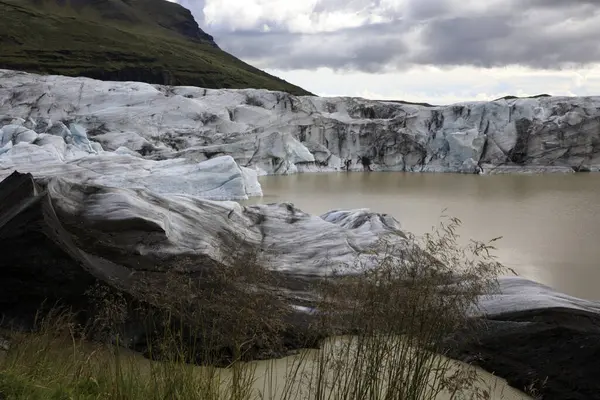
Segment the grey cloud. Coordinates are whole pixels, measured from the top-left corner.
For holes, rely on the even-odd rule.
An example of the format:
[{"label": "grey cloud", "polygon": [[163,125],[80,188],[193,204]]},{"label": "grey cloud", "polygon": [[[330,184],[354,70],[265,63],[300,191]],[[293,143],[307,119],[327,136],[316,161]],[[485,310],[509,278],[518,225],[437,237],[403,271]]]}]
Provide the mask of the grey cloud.
[{"label": "grey cloud", "polygon": [[[262,68],[297,69],[312,69],[320,67],[328,67],[334,69],[348,69],[372,72],[380,71],[384,65],[391,63],[397,57],[407,53],[408,49],[398,32],[402,32],[402,28],[395,27],[391,24],[376,24],[367,26],[324,33],[306,35],[283,32],[238,32],[217,37],[219,44],[224,48],[242,59],[252,60],[256,65]],[[372,41],[376,37],[376,44]]]},{"label": "grey cloud", "polygon": [[[382,8],[385,3],[379,0],[321,0],[312,11],[316,14],[342,9],[354,11],[371,10],[384,11],[390,22],[316,34],[299,34],[290,32],[287,27],[267,20],[257,22],[255,30],[232,32],[219,31],[218,27],[207,27],[222,48],[262,68],[285,69],[315,69],[319,67],[374,72],[392,69],[401,70],[415,65],[468,66],[488,67],[514,65],[556,69],[568,66],[600,62],[600,0],[510,0],[476,11],[457,0],[409,0],[400,12]],[[272,28],[269,32],[261,32],[263,24]],[[571,21],[567,27],[558,24]],[[181,0],[182,4],[193,2],[190,0]]]},{"label": "grey cloud", "polygon": [[578,6],[585,5],[590,6],[597,7],[599,4],[598,0],[524,0],[525,5],[529,7],[554,8],[562,9],[567,8],[572,8]]},{"label": "grey cloud", "polygon": [[407,13],[408,17],[413,18],[417,20],[429,19],[441,16],[450,12],[451,11],[451,7],[448,2],[436,0],[421,0],[419,1],[413,1],[409,3],[407,9]]},{"label": "grey cloud", "polygon": [[317,13],[326,12],[333,10],[349,10],[356,11],[366,9],[379,7],[381,3],[380,0],[374,0],[376,1],[368,0],[321,0],[314,5],[313,12]]},{"label": "grey cloud", "polygon": [[[505,12],[496,15],[447,19],[435,21],[425,27],[421,40],[426,46],[426,50],[418,55],[412,62],[419,64],[454,65],[471,65],[483,67],[494,67],[510,65],[524,65],[537,68],[555,69],[574,64],[588,64],[600,61],[600,47],[597,40],[600,34],[600,20],[593,24],[585,25],[586,20],[598,17],[593,13],[584,13],[575,8],[569,10],[569,15],[565,16],[565,10],[553,13],[542,17],[538,8],[528,8],[517,14]],[[558,24],[569,18],[577,21],[574,29],[568,30]],[[549,9],[549,5],[545,3],[544,8]]]}]

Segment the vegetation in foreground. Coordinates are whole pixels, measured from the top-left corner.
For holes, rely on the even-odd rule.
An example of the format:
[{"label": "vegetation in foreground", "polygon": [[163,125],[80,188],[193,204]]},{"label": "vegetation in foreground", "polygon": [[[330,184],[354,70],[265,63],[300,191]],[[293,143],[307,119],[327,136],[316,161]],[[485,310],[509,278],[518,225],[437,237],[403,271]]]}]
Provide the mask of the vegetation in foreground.
[{"label": "vegetation in foreground", "polygon": [[[242,361],[245,353],[257,345],[276,346],[285,328],[285,318],[291,310],[275,305],[279,294],[258,284],[269,280],[270,273],[257,258],[234,256],[239,261],[216,276],[200,276],[197,283],[188,276],[183,279],[177,274],[164,290],[147,289],[149,304],[157,300],[169,305],[160,320],[168,319],[171,311],[187,309],[197,321],[193,335],[174,324],[153,325],[153,335],[148,335],[147,359],[120,346],[126,338],[120,326],[127,309],[124,298],[95,289],[92,294],[100,306],[93,324],[85,328],[78,324],[73,313],[58,309],[39,317],[33,332],[8,332],[10,348],[0,359],[0,399],[193,399],[205,400],[298,399],[332,400],[379,399],[431,400],[443,393],[450,399],[484,400],[491,398],[491,390],[477,386],[477,376],[469,367],[461,368],[442,356],[446,351],[448,335],[469,323],[468,313],[476,306],[478,296],[494,290],[497,276],[502,267],[490,254],[491,246],[479,242],[463,248],[458,245],[456,231],[459,221],[452,221],[423,238],[410,237],[399,245],[384,243],[372,254],[379,267],[372,269],[353,264],[351,274],[335,272],[315,285],[317,315],[310,330],[331,338],[323,342],[320,350],[304,351],[284,360],[272,360],[264,371],[255,364]],[[109,334],[116,346],[90,340],[99,330]],[[231,358],[227,369],[215,368],[214,363],[222,361],[222,348],[228,348]]]},{"label": "vegetation in foreground", "polygon": [[298,95],[311,94],[304,90],[247,64],[215,46],[211,36],[200,30],[189,12],[178,4],[162,0],[130,0],[126,1],[94,0],[61,1],[57,0],[0,0],[0,68],[47,74],[87,77],[106,80],[127,80],[169,85],[185,85],[209,88],[252,88],[276,90]]}]

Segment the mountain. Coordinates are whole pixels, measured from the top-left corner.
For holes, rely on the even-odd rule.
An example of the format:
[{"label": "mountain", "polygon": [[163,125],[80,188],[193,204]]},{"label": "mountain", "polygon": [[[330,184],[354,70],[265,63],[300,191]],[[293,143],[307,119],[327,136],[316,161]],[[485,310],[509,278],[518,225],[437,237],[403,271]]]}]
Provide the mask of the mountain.
[{"label": "mountain", "polygon": [[303,89],[255,68],[220,49],[211,36],[200,29],[190,11],[179,5],[165,0],[0,0],[0,68],[12,69],[38,73],[88,77],[105,80],[128,80],[167,85],[186,85],[210,88],[256,88],[283,91],[298,95],[310,94]]}]

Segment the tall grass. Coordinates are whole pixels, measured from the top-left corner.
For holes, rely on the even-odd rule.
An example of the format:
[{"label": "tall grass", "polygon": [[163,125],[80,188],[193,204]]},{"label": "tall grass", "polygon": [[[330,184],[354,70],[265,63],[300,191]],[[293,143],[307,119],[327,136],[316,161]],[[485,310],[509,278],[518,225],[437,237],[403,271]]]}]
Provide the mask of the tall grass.
[{"label": "tall grass", "polygon": [[[100,286],[89,292],[96,305],[94,323],[84,328],[74,322],[76,317],[67,310],[58,310],[40,317],[35,331],[29,333],[9,332],[11,347],[0,360],[0,399],[133,399],[250,400],[254,399],[313,400],[432,400],[444,393],[448,399],[489,399],[491,390],[476,389],[477,376],[470,368],[457,368],[455,363],[444,357],[448,336],[470,323],[469,314],[477,304],[478,297],[493,290],[501,267],[490,253],[491,244],[473,243],[465,247],[457,245],[459,220],[451,219],[426,236],[384,241],[373,250],[370,261],[338,268],[314,285],[314,305],[318,312],[310,329],[317,335],[328,336],[319,350],[305,351],[285,360],[272,360],[266,370],[258,371],[258,364],[246,361],[256,357],[280,354],[285,348],[282,338],[289,327],[286,322],[291,310],[278,288],[279,283],[256,251],[239,246],[240,253],[230,254],[229,267],[199,269],[192,275],[188,264],[165,273],[143,276],[135,288],[135,304],[125,295]],[[145,358],[124,348],[131,340],[122,326],[134,316],[144,323]],[[89,341],[90,337],[97,338],[100,331],[114,343]]]},{"label": "tall grass", "polygon": [[[471,323],[470,314],[477,306],[479,297],[496,290],[497,277],[504,267],[494,259],[492,243],[472,242],[464,247],[459,245],[457,231],[461,221],[450,219],[431,233],[419,238],[412,236],[403,241],[391,240],[383,241],[373,251],[371,260],[336,270],[318,286],[319,329],[331,336],[341,333],[353,335],[325,346],[307,372],[306,367],[295,373],[295,378],[302,376],[304,380],[296,380],[296,388],[288,390],[287,398],[300,391],[300,387],[308,388],[307,398],[321,400],[387,399],[424,400],[434,399],[444,392],[450,392],[450,398],[462,397],[465,388],[474,389],[475,377],[462,371],[453,371],[455,363],[442,356],[448,351],[448,336]],[[472,397],[485,398],[490,394],[483,391],[475,394],[471,389]]]}]

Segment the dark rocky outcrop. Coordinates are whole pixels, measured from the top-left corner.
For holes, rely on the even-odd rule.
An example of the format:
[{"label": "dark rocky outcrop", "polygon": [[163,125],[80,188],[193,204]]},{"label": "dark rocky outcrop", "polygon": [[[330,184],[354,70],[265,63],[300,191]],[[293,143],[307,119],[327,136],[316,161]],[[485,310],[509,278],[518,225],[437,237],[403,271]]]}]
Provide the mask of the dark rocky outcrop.
[{"label": "dark rocky outcrop", "polygon": [[92,272],[96,269],[85,254],[77,248],[59,221],[48,197],[44,195],[42,189],[34,183],[31,176],[15,173],[0,183],[0,203],[2,207],[0,214],[0,236],[4,255],[0,261],[0,269],[2,276],[0,283],[0,304],[3,309],[18,307],[28,308],[38,306],[46,299],[56,300],[60,298],[65,299],[69,302],[79,302],[84,290],[95,280]]},{"label": "dark rocky outcrop", "polygon": [[600,381],[598,375],[600,368],[600,316],[594,313],[567,308],[548,308],[508,313],[492,316],[477,332],[465,332],[458,334],[450,351],[452,357],[478,366],[507,380],[510,385],[538,396],[537,398],[553,400],[587,400],[600,399]]}]

